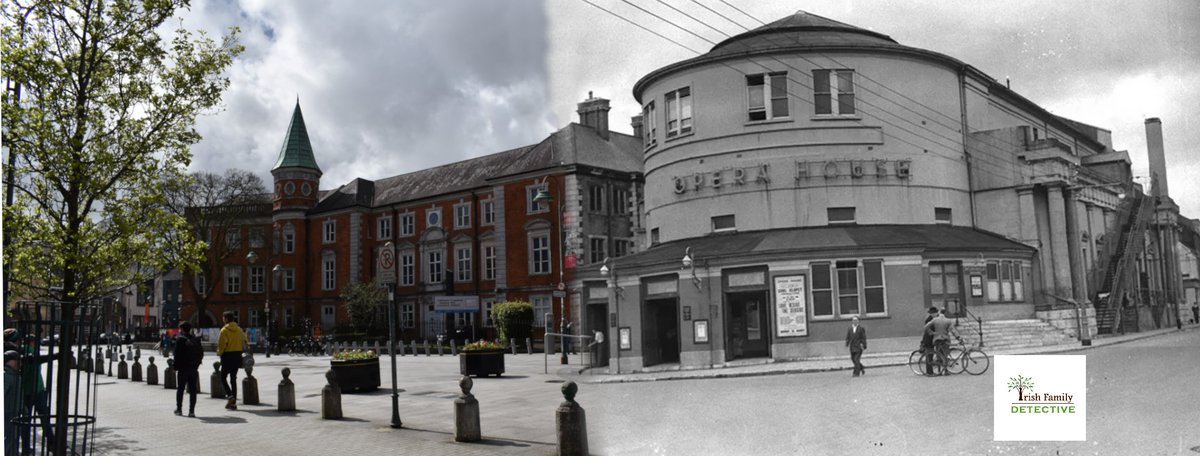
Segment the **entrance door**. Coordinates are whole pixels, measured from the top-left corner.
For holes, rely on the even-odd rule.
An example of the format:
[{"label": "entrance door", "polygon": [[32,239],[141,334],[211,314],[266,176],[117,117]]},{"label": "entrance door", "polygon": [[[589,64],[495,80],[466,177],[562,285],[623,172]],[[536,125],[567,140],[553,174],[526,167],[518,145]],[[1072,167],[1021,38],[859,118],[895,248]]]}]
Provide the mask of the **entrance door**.
[{"label": "entrance door", "polygon": [[965,309],[966,303],[962,296],[962,284],[961,264],[957,262],[929,262],[930,289],[931,305],[944,309],[946,316],[952,318],[965,316]]},{"label": "entrance door", "polygon": [[742,358],[765,357],[769,356],[769,329],[766,291],[727,293],[727,306],[729,314],[727,321],[727,356],[730,360]]},{"label": "entrance door", "polygon": [[609,365],[609,350],[610,340],[608,332],[608,324],[607,320],[608,312],[608,308],[607,304],[593,304],[588,306],[588,321],[587,332],[583,335],[594,336],[598,330],[603,336],[603,341],[592,345],[591,355],[592,353],[592,367],[604,367]]},{"label": "entrance door", "polygon": [[678,312],[677,314],[678,298],[646,300],[643,310],[643,360],[645,366],[667,363],[678,363],[680,359]]}]

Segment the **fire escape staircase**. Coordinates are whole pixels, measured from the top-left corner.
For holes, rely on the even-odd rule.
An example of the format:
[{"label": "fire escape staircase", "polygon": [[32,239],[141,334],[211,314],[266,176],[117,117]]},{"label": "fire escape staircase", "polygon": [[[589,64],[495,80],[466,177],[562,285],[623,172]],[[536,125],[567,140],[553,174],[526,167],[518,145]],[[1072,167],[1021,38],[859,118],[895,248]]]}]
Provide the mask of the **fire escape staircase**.
[{"label": "fire escape staircase", "polygon": [[1144,195],[1139,191],[1132,191],[1126,207],[1123,212],[1126,217],[1117,240],[1110,248],[1111,255],[1104,256],[1109,260],[1097,266],[1105,273],[1093,299],[1096,304],[1097,329],[1099,334],[1111,334],[1117,329],[1124,295],[1129,288],[1137,286],[1130,282],[1137,277],[1130,269],[1135,267],[1137,255],[1141,253],[1144,242],[1143,234],[1152,213],[1153,199]]}]

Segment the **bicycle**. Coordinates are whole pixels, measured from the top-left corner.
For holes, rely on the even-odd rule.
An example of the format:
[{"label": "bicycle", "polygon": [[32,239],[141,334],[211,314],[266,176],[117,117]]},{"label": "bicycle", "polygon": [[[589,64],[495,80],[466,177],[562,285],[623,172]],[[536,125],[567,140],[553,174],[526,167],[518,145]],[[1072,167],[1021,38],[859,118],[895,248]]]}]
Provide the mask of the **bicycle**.
[{"label": "bicycle", "polygon": [[[960,337],[956,345],[948,348],[945,362],[939,359],[936,354],[928,352],[924,349],[915,350],[910,354],[909,363],[910,368],[916,375],[935,376],[945,373],[957,374],[965,371],[972,375],[980,375],[986,372],[990,366],[990,357],[976,345],[967,346]],[[927,354],[932,354],[933,358],[927,361],[925,358]],[[927,365],[933,369],[926,371]]]}]

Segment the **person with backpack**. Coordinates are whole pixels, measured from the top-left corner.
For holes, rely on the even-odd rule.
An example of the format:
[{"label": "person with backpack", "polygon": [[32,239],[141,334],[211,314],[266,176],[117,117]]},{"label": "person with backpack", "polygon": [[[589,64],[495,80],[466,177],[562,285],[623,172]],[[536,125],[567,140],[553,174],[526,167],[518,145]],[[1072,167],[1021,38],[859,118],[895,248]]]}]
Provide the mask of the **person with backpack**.
[{"label": "person with backpack", "polygon": [[237,374],[243,363],[242,357],[247,345],[247,338],[244,332],[237,324],[233,312],[227,311],[222,314],[225,322],[218,337],[217,352],[221,362],[221,379],[228,401],[225,408],[229,410],[237,410]]},{"label": "person with backpack", "polygon": [[182,415],[182,403],[185,386],[190,397],[188,417],[195,417],[195,409],[199,387],[199,368],[202,363],[203,355],[203,349],[201,341],[191,333],[192,326],[190,322],[184,321],[179,324],[179,334],[174,341],[174,354],[175,358],[174,367],[176,371],[177,379],[176,404],[175,415]]}]

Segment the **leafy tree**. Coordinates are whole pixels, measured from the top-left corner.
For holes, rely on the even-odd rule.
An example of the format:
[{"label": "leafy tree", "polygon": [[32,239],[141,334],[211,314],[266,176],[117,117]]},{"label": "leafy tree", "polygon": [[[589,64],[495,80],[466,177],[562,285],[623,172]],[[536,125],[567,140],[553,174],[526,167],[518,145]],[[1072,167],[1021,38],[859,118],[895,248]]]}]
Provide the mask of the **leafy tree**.
[{"label": "leafy tree", "polygon": [[[181,8],[189,6],[186,0],[137,1],[117,0],[33,0],[26,4],[14,0],[3,3],[2,73],[7,82],[17,90],[3,92],[4,144],[16,159],[12,182],[16,189],[14,205],[4,207],[4,237],[10,241],[3,254],[11,280],[20,296],[81,302],[108,295],[115,287],[141,281],[142,264],[164,269],[163,233],[184,228],[185,219],[164,209],[164,188],[179,183],[190,160],[189,146],[201,140],[193,125],[197,116],[215,110],[229,79],[222,74],[243,48],[236,41],[236,28],[218,43],[201,33],[198,37],[181,28],[169,42],[160,37],[159,28]],[[197,241],[181,245],[180,264],[193,265],[202,257],[203,245]]]},{"label": "leafy tree", "polygon": [[[254,218],[269,217],[271,208],[267,188],[260,177],[248,171],[230,169],[223,175],[205,172],[195,173],[182,180],[165,184],[165,206],[172,215],[183,218],[187,223],[180,229],[170,230],[164,233],[163,249],[169,265],[178,265],[185,276],[183,283],[192,293],[198,325],[203,327],[217,324],[209,319],[207,308],[208,301],[217,287],[224,283],[224,270],[222,265],[246,246],[244,241],[233,242],[225,237],[230,228],[252,222]],[[271,250],[255,249],[266,262],[265,266],[269,279],[273,265],[270,260],[280,253],[278,239],[270,239]],[[189,262],[190,248],[198,241],[204,241],[207,248],[205,254],[199,262]],[[197,280],[197,275],[203,276],[205,280]]]},{"label": "leafy tree", "polygon": [[358,329],[370,328],[375,325],[386,296],[384,289],[379,287],[375,281],[367,282],[353,281],[343,289],[340,296],[346,303],[346,310],[349,315],[352,324]]},{"label": "leafy tree", "polygon": [[523,341],[532,335],[532,326],[534,319],[533,305],[525,301],[507,301],[493,305],[492,315],[502,341],[508,341],[512,339]]}]

